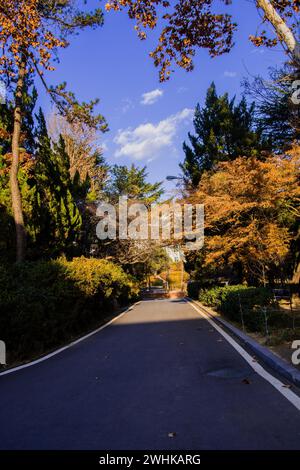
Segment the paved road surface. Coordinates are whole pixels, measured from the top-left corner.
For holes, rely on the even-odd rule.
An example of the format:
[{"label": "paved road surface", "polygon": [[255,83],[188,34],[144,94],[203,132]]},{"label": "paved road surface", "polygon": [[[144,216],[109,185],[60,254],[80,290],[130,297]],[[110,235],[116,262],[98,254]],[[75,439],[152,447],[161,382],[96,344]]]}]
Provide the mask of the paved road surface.
[{"label": "paved road surface", "polygon": [[[96,449],[100,450],[151,449],[300,449],[300,412],[274,388],[254,371],[221,335],[187,303],[181,300],[143,302],[107,328],[64,352],[42,363],[0,378],[0,449]],[[169,433],[177,434],[169,438]]]}]

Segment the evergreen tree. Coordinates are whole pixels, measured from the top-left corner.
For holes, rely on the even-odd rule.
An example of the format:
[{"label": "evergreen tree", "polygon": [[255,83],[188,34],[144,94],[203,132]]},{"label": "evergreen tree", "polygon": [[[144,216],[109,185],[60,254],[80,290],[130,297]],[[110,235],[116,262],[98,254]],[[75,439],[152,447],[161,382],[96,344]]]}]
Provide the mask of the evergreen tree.
[{"label": "evergreen tree", "polygon": [[62,137],[57,143],[53,145],[49,137],[45,120],[42,110],[40,110],[37,119],[38,123],[37,134],[37,150],[35,172],[35,177],[37,188],[37,221],[40,227],[38,242],[49,254],[53,254],[68,250],[77,239],[81,228],[81,216],[73,196],[73,187],[69,171],[69,159],[65,149],[65,145]]},{"label": "evergreen tree", "polygon": [[[20,144],[20,152],[23,153],[25,152],[32,155],[34,152],[34,121],[33,114],[36,104],[38,96],[37,91],[32,82],[29,78],[26,78],[23,93],[23,99],[24,103],[22,120]],[[11,152],[11,145],[13,129],[13,102],[8,100],[5,102],[0,104],[0,154],[5,155]]]},{"label": "evergreen tree", "polygon": [[294,81],[298,86],[300,75],[300,69],[290,64],[286,64],[281,69],[271,68],[269,71],[269,76],[267,80],[260,76],[256,76],[252,81],[246,78],[243,82],[246,95],[255,101],[256,107],[255,118],[264,135],[272,144],[273,152],[277,153],[288,149],[295,141],[299,142],[300,136],[299,120],[300,116],[300,110],[297,101],[293,102],[293,97],[299,100],[299,92],[293,86]]},{"label": "evergreen tree", "polygon": [[240,156],[257,156],[267,145],[262,139],[260,129],[254,129],[254,104],[248,106],[244,97],[236,106],[234,98],[230,101],[227,93],[222,96],[217,95],[215,84],[213,82],[207,92],[205,105],[202,109],[199,103],[196,108],[194,120],[195,135],[189,134],[190,145],[185,142],[183,147],[185,155],[185,161],[180,165],[183,172],[186,183],[196,188],[204,171],[214,169],[218,162],[233,160]]},{"label": "evergreen tree", "polygon": [[[18,177],[22,199],[26,231],[30,240],[34,240],[36,228],[33,222],[33,212],[35,196],[35,188],[33,180],[34,154],[34,127],[33,112],[37,98],[37,93],[31,82],[27,79],[25,83],[24,92],[24,110],[21,130],[20,151],[20,161]],[[9,175],[12,158],[10,150],[13,130],[13,103],[8,102],[0,104],[0,253],[1,258],[9,258],[15,248],[15,241],[11,205],[11,194],[9,184]]]},{"label": "evergreen tree", "polygon": [[103,155],[103,150],[99,144],[99,132],[83,122],[70,123],[64,118],[56,113],[52,113],[49,120],[48,128],[49,134],[53,142],[57,142],[62,135],[65,145],[65,149],[69,157],[70,165],[70,175],[73,182],[75,193],[75,199],[80,203],[97,201],[101,198],[108,174],[109,168]]},{"label": "evergreen tree", "polygon": [[106,195],[110,201],[117,201],[120,195],[128,196],[129,199],[134,199],[145,204],[150,204],[158,201],[163,193],[162,185],[161,181],[153,184],[146,181],[148,175],[145,167],[139,168],[133,164],[129,167],[121,165],[114,165],[111,169],[111,178],[106,190]]},{"label": "evergreen tree", "polygon": [[0,7],[0,38],[2,54],[0,64],[0,73],[9,85],[13,98],[13,137],[11,141],[11,150],[10,181],[12,212],[15,223],[16,237],[16,261],[21,262],[25,259],[26,249],[26,227],[23,209],[21,189],[19,185],[18,173],[20,164],[21,138],[22,123],[25,105],[24,96],[26,80],[39,77],[47,92],[62,114],[72,121],[77,120],[87,122],[91,125],[104,131],[108,128],[103,116],[94,114],[94,109],[99,100],[93,100],[88,103],[79,103],[74,94],[66,89],[65,82],[53,88],[48,85],[44,75],[45,70],[54,70],[52,61],[57,59],[57,51],[70,45],[67,38],[88,27],[95,28],[103,25],[103,15],[99,7],[87,13],[86,8],[80,9],[78,4],[72,0],[21,0],[15,1],[6,0]]}]

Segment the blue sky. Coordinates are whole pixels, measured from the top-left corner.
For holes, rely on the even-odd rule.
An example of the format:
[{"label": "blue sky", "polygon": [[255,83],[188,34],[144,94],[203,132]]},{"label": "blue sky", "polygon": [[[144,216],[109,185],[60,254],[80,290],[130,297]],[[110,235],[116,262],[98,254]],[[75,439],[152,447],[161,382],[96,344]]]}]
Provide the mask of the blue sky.
[{"label": "blue sky", "polygon": [[[105,157],[109,163],[147,165],[150,181],[164,180],[167,175],[179,173],[179,162],[183,160],[182,143],[187,137],[188,131],[193,131],[192,120],[193,111],[198,101],[202,104],[209,84],[214,80],[220,93],[229,92],[230,96],[241,94],[240,82],[244,76],[259,74],[266,76],[268,67],[280,65],[284,58],[281,48],[270,50],[255,48],[248,39],[249,34],[255,34],[260,20],[253,1],[239,0],[230,9],[240,28],[235,36],[235,46],[231,53],[211,60],[205,50],[199,51],[195,60],[195,70],[190,73],[177,69],[168,83],[160,84],[158,78],[158,70],[154,68],[152,61],[148,54],[156,43],[157,32],[151,33],[147,41],[139,41],[133,28],[134,24],[124,13],[106,12],[104,26],[96,31],[86,31],[72,39],[71,46],[60,54],[61,63],[57,65],[56,71],[49,74],[48,79],[54,84],[64,81],[68,82],[68,88],[75,92],[79,100],[89,100],[95,97],[100,97],[99,111],[108,119],[110,131],[101,137]],[[50,104],[41,90],[40,101],[46,112],[50,112]],[[99,5],[104,7],[104,2],[89,0],[89,7]]]}]

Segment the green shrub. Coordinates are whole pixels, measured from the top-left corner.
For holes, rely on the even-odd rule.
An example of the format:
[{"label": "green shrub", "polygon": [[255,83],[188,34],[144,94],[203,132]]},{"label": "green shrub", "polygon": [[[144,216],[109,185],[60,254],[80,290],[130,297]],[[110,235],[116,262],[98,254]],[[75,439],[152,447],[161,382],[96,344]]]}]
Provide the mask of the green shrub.
[{"label": "green shrub", "polygon": [[[272,291],[266,288],[247,287],[242,285],[238,285],[234,286],[217,287],[212,289],[199,291],[199,300],[204,304],[215,308],[228,318],[241,324],[243,319],[245,325],[252,331],[258,331],[262,329],[264,324],[264,318],[263,307],[269,307],[273,301]],[[270,326],[272,323],[272,317],[270,322]]]},{"label": "green shrub", "polygon": [[251,331],[258,331],[263,329],[265,320],[263,309],[263,307],[269,308],[273,300],[272,292],[266,288],[260,288],[250,287],[242,290],[238,289],[227,294],[221,302],[220,309],[221,312],[230,319],[234,321],[241,322],[242,314],[243,316],[244,323]]},{"label": "green shrub", "polygon": [[0,299],[0,323],[1,339],[6,342],[9,362],[16,360],[30,358],[62,344],[67,340],[83,333],[101,322],[116,305],[123,305],[138,297],[138,288],[136,282],[119,267],[110,262],[104,260],[88,259],[82,257],[69,262],[64,259],[49,261],[28,262],[13,266],[6,266],[0,265],[0,280],[1,284]]},{"label": "green shrub", "polygon": [[239,292],[248,288],[242,285],[237,285],[233,286],[216,287],[209,289],[201,289],[199,293],[199,300],[204,304],[211,307],[220,308],[221,303],[225,301],[228,295],[233,292]]}]

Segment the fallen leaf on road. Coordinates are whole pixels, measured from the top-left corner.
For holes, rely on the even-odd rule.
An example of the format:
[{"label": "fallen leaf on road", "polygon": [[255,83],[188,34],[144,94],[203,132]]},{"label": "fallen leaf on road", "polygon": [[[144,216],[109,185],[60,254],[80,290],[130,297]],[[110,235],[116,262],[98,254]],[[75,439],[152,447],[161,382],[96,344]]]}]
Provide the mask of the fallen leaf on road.
[{"label": "fallen leaf on road", "polygon": [[283,384],[283,387],[286,388],[290,388],[293,387],[289,384]]},{"label": "fallen leaf on road", "polygon": [[176,432],[170,432],[169,434],[168,432],[168,437],[171,438],[177,437],[176,436]]},{"label": "fallen leaf on road", "polygon": [[249,379],[243,379],[242,382],[244,384],[250,384],[251,382],[250,383]]}]

